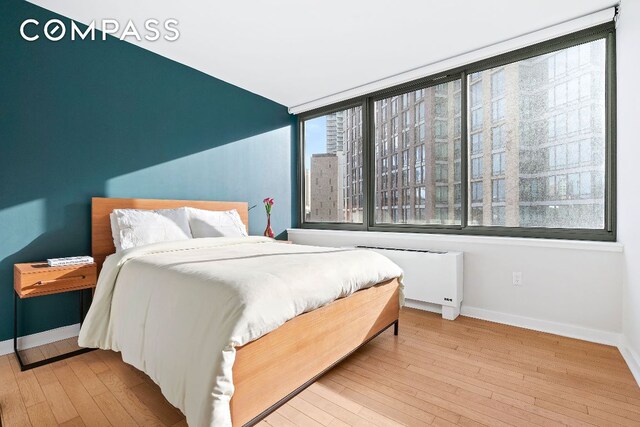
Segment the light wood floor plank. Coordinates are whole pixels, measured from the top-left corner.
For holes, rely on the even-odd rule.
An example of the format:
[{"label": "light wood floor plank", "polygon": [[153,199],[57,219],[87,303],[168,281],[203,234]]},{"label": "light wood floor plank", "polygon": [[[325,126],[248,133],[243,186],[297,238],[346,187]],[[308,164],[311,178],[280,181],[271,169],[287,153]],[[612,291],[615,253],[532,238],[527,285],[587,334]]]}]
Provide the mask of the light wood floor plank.
[{"label": "light wood floor plank", "polygon": [[28,416],[32,426],[54,427],[59,425],[50,408],[48,403],[46,401],[34,405],[27,408]]},{"label": "light wood floor plank", "polygon": [[43,391],[54,415],[59,424],[70,421],[79,416],[73,404],[59,382],[55,382],[42,386]]},{"label": "light wood floor plank", "polygon": [[96,427],[109,426],[109,422],[68,364],[63,366],[59,366],[53,369],[54,373],[58,379],[64,390],[69,397],[83,422],[87,425]]},{"label": "light wood floor plank", "polygon": [[93,399],[112,425],[117,426],[121,425],[124,426],[133,426],[138,425],[110,391],[108,391],[93,397]]}]

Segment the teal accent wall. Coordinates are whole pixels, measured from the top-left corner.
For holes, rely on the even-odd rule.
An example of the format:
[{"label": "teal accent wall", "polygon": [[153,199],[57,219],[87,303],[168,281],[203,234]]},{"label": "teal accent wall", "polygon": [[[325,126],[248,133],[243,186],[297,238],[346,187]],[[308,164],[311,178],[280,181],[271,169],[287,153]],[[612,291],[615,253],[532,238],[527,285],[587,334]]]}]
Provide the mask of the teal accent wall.
[{"label": "teal accent wall", "polygon": [[[0,3],[0,341],[12,338],[13,300],[13,264],[55,257],[90,254],[90,200],[93,196],[247,201],[258,206],[250,212],[250,234],[261,234],[266,223],[261,201],[266,195],[275,198],[273,225],[277,235],[295,222],[296,190],[296,150],[295,119],[283,106],[118,39],[51,42],[43,38],[31,43],[20,38],[19,25],[27,18],[36,18],[42,24],[52,18],[60,18],[69,28],[70,20],[20,0],[6,0]],[[22,326],[19,335],[29,334],[79,322],[78,294],[63,294],[23,300],[20,310]]]}]

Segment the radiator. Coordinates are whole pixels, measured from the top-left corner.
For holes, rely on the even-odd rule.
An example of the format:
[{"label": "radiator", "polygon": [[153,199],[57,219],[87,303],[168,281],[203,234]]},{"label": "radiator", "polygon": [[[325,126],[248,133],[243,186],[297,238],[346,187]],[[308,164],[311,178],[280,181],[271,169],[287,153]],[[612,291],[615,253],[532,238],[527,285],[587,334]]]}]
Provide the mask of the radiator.
[{"label": "radiator", "polygon": [[383,254],[403,269],[404,273],[405,299],[409,300],[441,305],[443,319],[453,320],[460,314],[460,306],[463,299],[463,252],[443,252],[423,250],[365,246],[357,247],[369,249]]}]

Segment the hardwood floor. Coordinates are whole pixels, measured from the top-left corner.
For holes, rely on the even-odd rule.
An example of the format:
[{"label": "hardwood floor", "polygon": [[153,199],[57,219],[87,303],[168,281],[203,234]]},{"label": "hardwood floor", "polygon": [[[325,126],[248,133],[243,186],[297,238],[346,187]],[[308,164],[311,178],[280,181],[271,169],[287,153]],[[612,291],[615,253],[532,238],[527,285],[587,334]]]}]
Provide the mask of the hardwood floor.
[{"label": "hardwood floor", "polygon": [[[437,315],[410,309],[402,309],[399,338],[387,331],[350,357],[261,423],[261,427],[300,426],[362,426],[433,425],[494,426],[555,425],[640,426],[640,390],[617,349],[610,347],[463,317],[453,322],[441,320]],[[136,426],[186,426],[183,415],[163,398],[158,388],[146,375],[123,363],[118,353],[98,350],[21,373],[14,355],[0,356],[0,407],[3,426]],[[27,355],[30,361],[58,351],[67,351],[74,342],[66,341],[30,350]]]}]

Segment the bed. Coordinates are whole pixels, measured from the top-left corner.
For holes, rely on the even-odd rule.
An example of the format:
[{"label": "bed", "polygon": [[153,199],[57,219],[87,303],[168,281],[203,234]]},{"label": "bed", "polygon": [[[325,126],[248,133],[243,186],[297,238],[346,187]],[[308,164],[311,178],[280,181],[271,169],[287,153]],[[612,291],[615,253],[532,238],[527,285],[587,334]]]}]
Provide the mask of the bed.
[{"label": "bed", "polygon": [[[255,424],[294,396],[365,343],[392,326],[397,335],[399,313],[402,297],[401,272],[396,275],[390,266],[385,273],[389,277],[320,307],[296,316],[256,339],[235,346],[235,358],[232,364],[233,391],[227,406],[233,426],[249,426]],[[185,206],[214,211],[237,209],[243,224],[248,225],[248,204],[243,202],[94,198],[92,202],[92,252],[99,269],[104,265],[106,271],[105,259],[114,252],[109,215],[115,209],[171,209]],[[224,241],[224,253],[235,253],[245,246],[257,251],[249,243],[257,243],[260,254],[273,259],[295,259],[315,250],[313,257],[334,259],[370,255],[355,251],[339,253],[318,248],[310,249],[296,245],[285,245],[251,238],[246,242]],[[136,355],[130,343],[123,350],[116,345],[104,345],[104,341],[89,339],[91,325],[81,336],[87,346],[122,350],[123,359],[150,375],[159,385],[170,402],[184,411],[191,425],[210,425],[199,421],[189,420],[189,410],[185,411],[185,404],[162,385],[162,377],[169,368],[159,372],[150,361]],[[142,265],[149,260],[167,258],[169,252],[179,253],[188,243],[183,243],[177,247],[160,248],[141,252],[138,264]],[[208,243],[206,239],[195,239],[204,241],[190,244],[188,250],[198,254],[218,242]],[[130,297],[125,313],[135,313],[138,308]],[[113,283],[120,280],[118,271],[104,274],[114,276]],[[191,257],[188,262],[197,265],[202,261]],[[211,424],[231,424],[227,421],[215,422],[215,416]],[[102,286],[99,281],[96,300]],[[101,275],[100,281],[109,281]],[[185,286],[185,295],[191,289]],[[134,322],[128,328],[135,329]],[[109,312],[117,310],[109,307]]]}]

